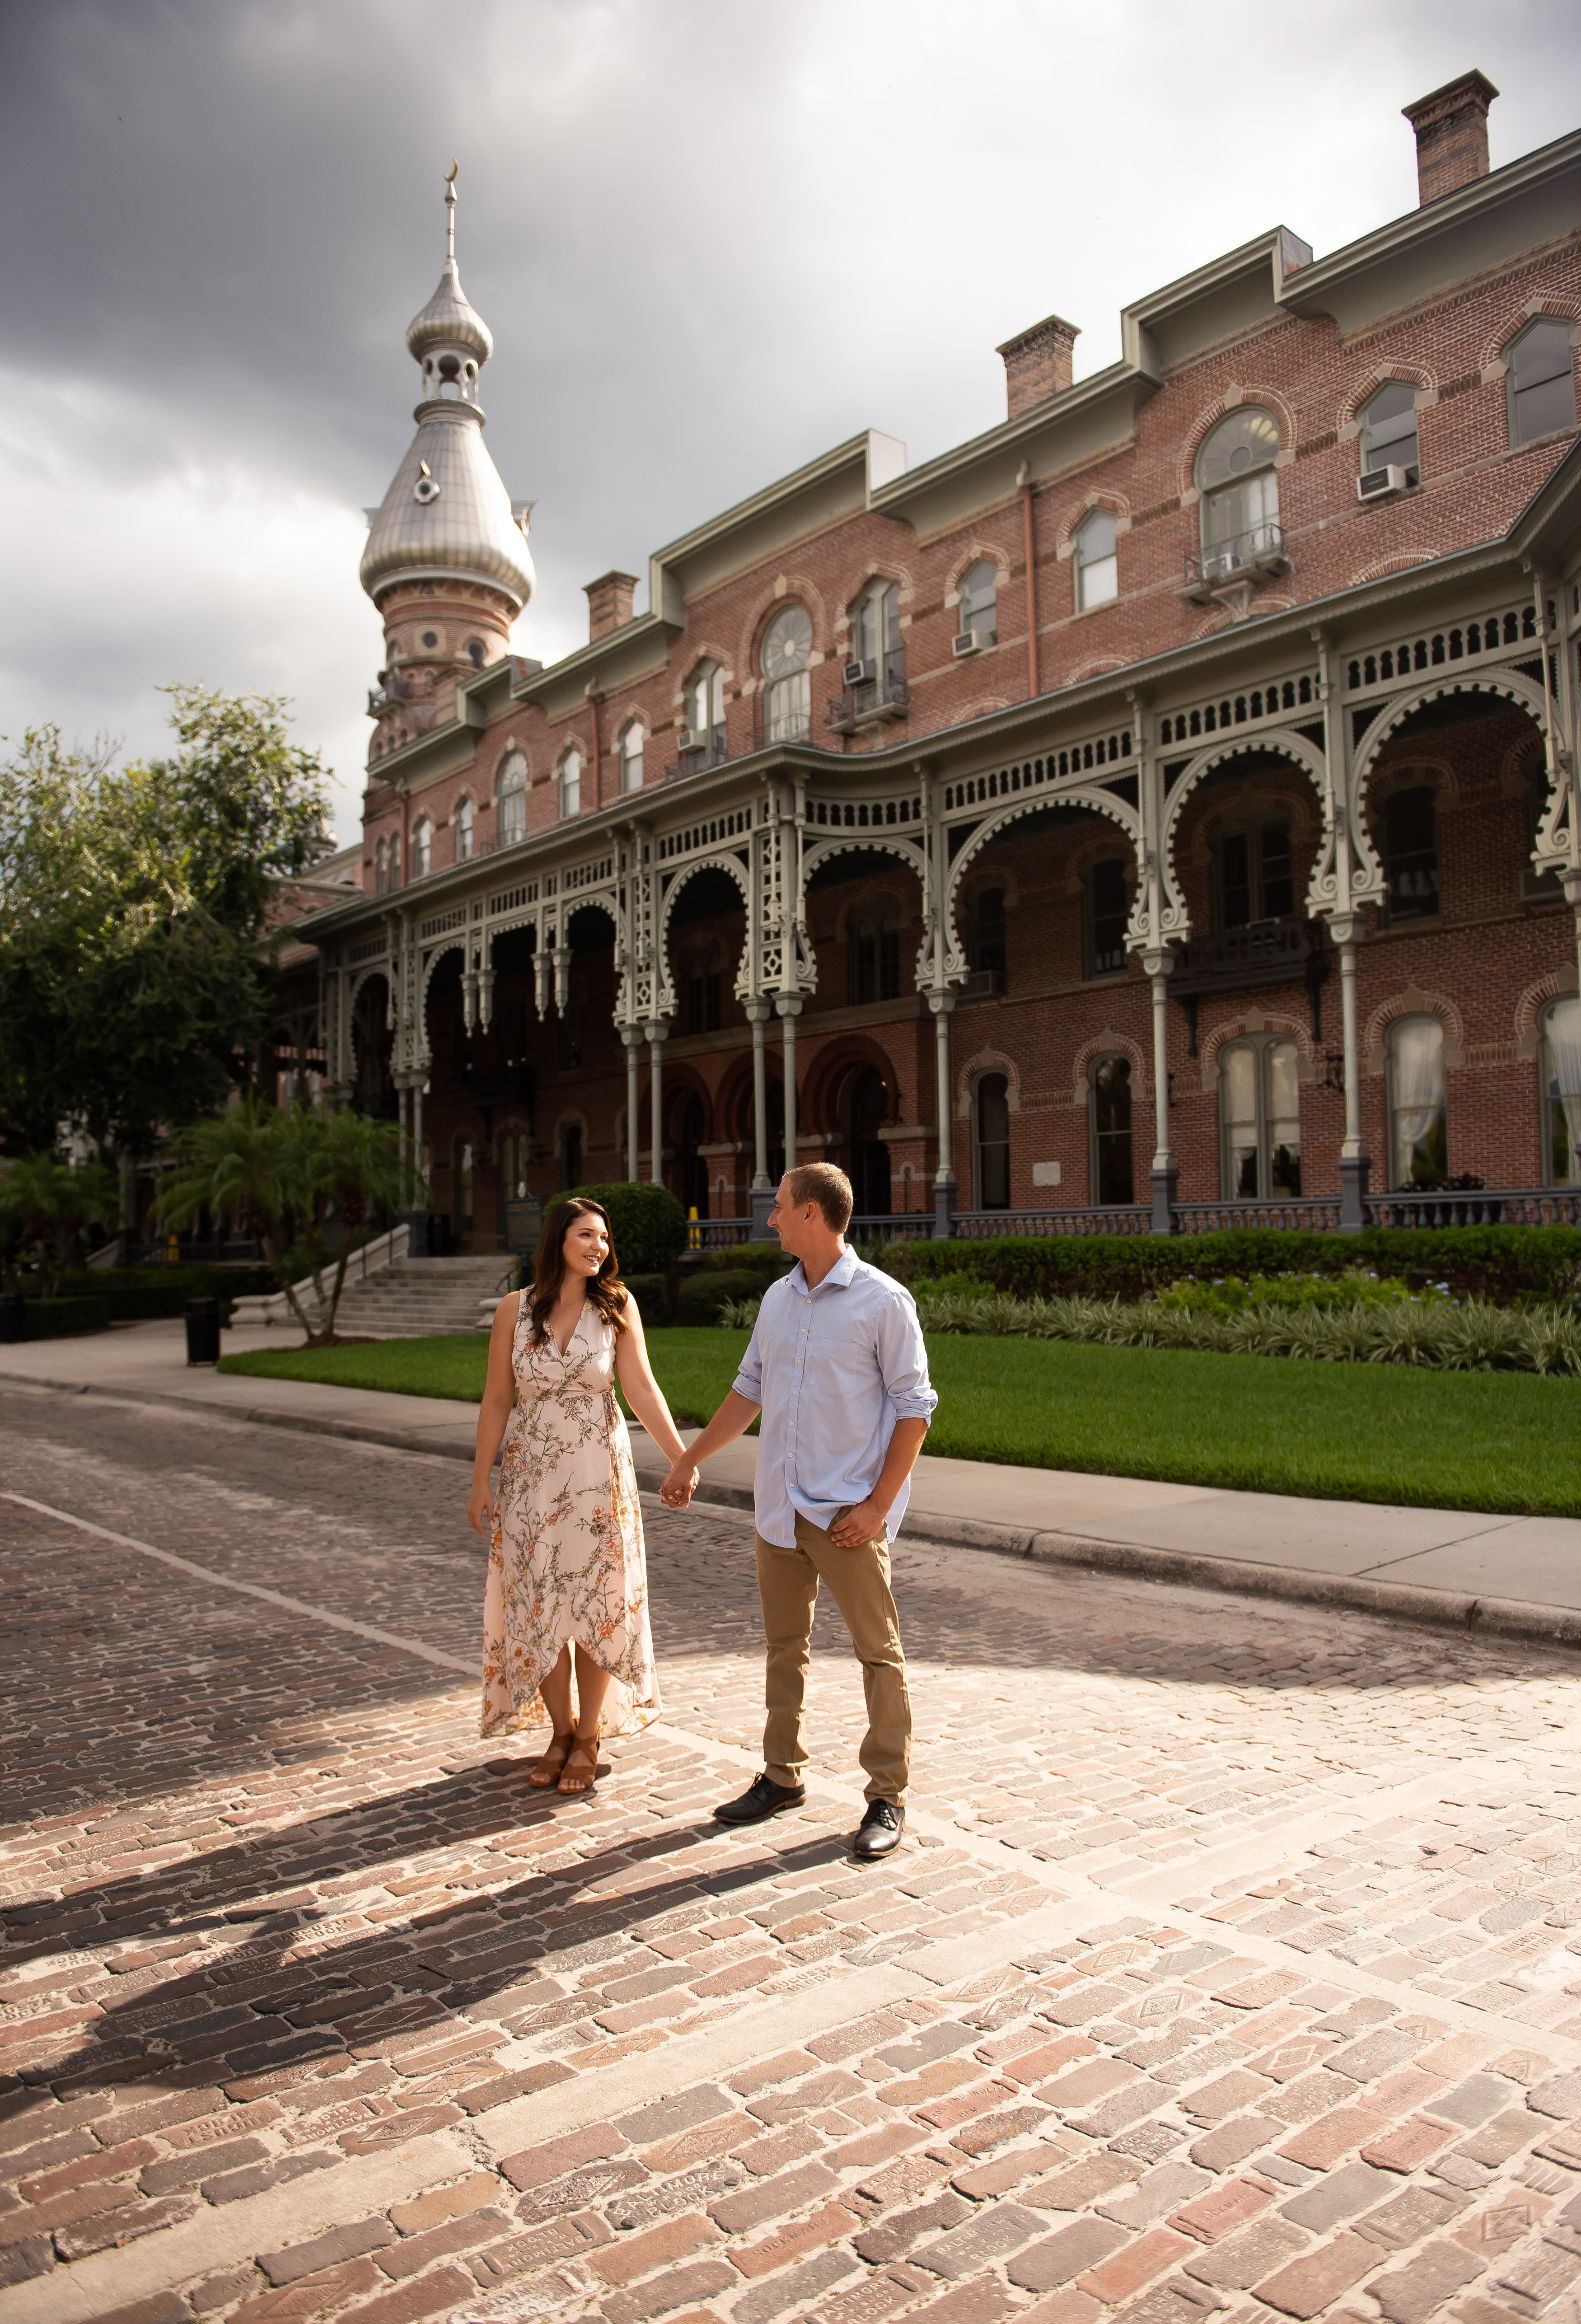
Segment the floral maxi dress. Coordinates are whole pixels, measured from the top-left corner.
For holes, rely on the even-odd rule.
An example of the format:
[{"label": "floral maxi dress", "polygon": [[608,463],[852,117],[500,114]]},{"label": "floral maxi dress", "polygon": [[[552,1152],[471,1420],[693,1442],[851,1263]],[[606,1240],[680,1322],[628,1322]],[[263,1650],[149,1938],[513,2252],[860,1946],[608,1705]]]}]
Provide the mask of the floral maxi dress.
[{"label": "floral maxi dress", "polygon": [[606,1734],[633,1733],[659,1716],[661,1709],[650,1628],[643,1535],[628,1430],[615,1392],[615,1330],[587,1303],[563,1356],[550,1335],[539,1345],[531,1343],[527,1297],[522,1294],[512,1353],[518,1397],[505,1433],[485,1594],[481,1733],[487,1738],[548,1720],[538,1690],[569,1640],[578,1644],[613,1677],[602,1720]]}]

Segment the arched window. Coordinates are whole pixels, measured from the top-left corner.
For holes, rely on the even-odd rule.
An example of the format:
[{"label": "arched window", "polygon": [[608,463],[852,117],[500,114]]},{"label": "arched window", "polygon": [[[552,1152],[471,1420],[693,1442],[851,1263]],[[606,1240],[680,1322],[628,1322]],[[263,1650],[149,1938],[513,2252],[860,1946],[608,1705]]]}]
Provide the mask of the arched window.
[{"label": "arched window", "polygon": [[1232,412],[1211,430],[1196,456],[1195,481],[1202,496],[1201,540],[1205,554],[1217,553],[1221,559],[1234,552],[1248,559],[1279,548],[1277,480],[1272,465],[1282,446],[1279,424],[1270,411],[1252,405]]},{"label": "arched window", "polygon": [[558,770],[558,790],[559,812],[562,818],[573,817],[580,812],[582,764],[579,750],[573,748],[565,752]]},{"label": "arched window", "polygon": [[457,863],[472,860],[474,850],[475,809],[471,799],[464,798],[458,804],[453,816],[455,857]]},{"label": "arched window", "polygon": [[1114,599],[1118,595],[1117,576],[1116,526],[1114,513],[1099,507],[1091,511],[1078,528],[1075,537],[1074,558],[1076,570],[1077,611],[1084,611]]},{"label": "arched window", "polygon": [[867,907],[854,913],[847,925],[848,983],[850,1002],[855,1005],[898,999],[900,991],[900,916],[897,907]]},{"label": "arched window", "polygon": [[1008,1081],[1004,1074],[992,1073],[979,1076],[974,1090],[974,1126],[975,1207],[980,1210],[1009,1209],[1010,1200]]},{"label": "arched window", "polygon": [[457,1139],[454,1150],[453,1192],[454,1231],[458,1235],[470,1234],[473,1224],[475,1150],[471,1137],[462,1136]]},{"label": "arched window", "polygon": [[1092,1202],[1096,1204],[1132,1204],[1134,1200],[1132,1065],[1124,1056],[1111,1054],[1096,1058],[1089,1071],[1089,1167]]},{"label": "arched window", "polygon": [[1432,786],[1416,786],[1390,792],[1384,799],[1382,818],[1382,852],[1388,885],[1390,924],[1438,914],[1439,905],[1435,793]]},{"label": "arched window", "polygon": [[524,839],[526,832],[526,797],[528,776],[526,761],[520,752],[513,751],[507,754],[500,768],[497,783],[499,842],[502,847],[513,845]]},{"label": "arched window", "polygon": [[[896,699],[903,692],[905,673],[903,637],[900,623],[899,585],[876,578],[851,606],[851,662],[846,670],[857,710]],[[850,670],[860,663],[861,676],[853,678]]]},{"label": "arched window", "polygon": [[727,752],[723,669],[709,660],[698,666],[686,684],[683,699],[684,731],[680,742],[680,750],[689,754],[686,770],[693,773],[700,768],[724,762]]},{"label": "arched window", "polygon": [[1247,927],[1262,921],[1290,918],[1295,907],[1290,824],[1281,816],[1221,833],[1214,843],[1220,931]]},{"label": "arched window", "polygon": [[641,791],[643,784],[644,731],[641,723],[634,721],[626,726],[619,741],[620,793],[625,796]]},{"label": "arched window", "polygon": [[1088,868],[1084,881],[1086,928],[1086,973],[1089,978],[1122,973],[1127,965],[1126,933],[1131,908],[1125,859],[1117,855],[1100,859]]},{"label": "arched window", "polygon": [[1539,316],[1506,347],[1509,440],[1512,447],[1576,424],[1576,410],[1570,323],[1558,318]]},{"label": "arched window", "polygon": [[959,580],[958,634],[963,638],[970,634],[978,647],[990,647],[997,642],[996,612],[997,567],[988,559],[978,559],[969,566]]},{"label": "arched window", "polygon": [[1440,1188],[1447,1176],[1447,1094],[1443,1028],[1437,1017],[1413,1016],[1396,1019],[1389,1029],[1387,1056],[1391,1141],[1391,1185],[1394,1189]]},{"label": "arched window", "polygon": [[480,671],[485,667],[485,649],[482,640],[475,637],[466,641],[465,650],[476,669]]},{"label": "arched window", "polygon": [[847,1166],[854,1190],[855,1213],[865,1217],[888,1215],[892,1208],[891,1151],[882,1133],[890,1113],[890,1093],[883,1077],[870,1065],[851,1074],[842,1095],[841,1110],[848,1142]]},{"label": "arched window", "polygon": [[770,742],[806,741],[810,732],[810,687],[809,666],[812,645],[812,626],[809,613],[799,604],[785,606],[774,618],[764,635],[762,650],[762,668],[766,691],[765,740]]},{"label": "arched window", "polygon": [[1384,384],[1367,401],[1361,412],[1360,466],[1364,475],[1393,466],[1403,469],[1408,485],[1419,484],[1420,477],[1415,388],[1407,382],[1392,381]]},{"label": "arched window", "polygon": [[419,818],[412,831],[412,876],[415,881],[428,876],[431,869],[433,826],[425,816]]},{"label": "arched window", "polygon": [[1544,1112],[1543,1133],[1545,1183],[1571,1187],[1581,1185],[1581,999],[1573,997],[1550,1003],[1542,1019],[1539,1069]]},{"label": "arched window", "polygon": [[1253,1038],[1229,1045],[1221,1056],[1220,1074],[1223,1194],[1226,1198],[1253,1200],[1299,1196],[1302,1190],[1297,1046],[1290,1040]]},{"label": "arched window", "polygon": [[399,835],[390,837],[388,854],[388,888],[391,892],[399,890],[402,886],[402,843]]},{"label": "arched window", "polygon": [[382,896],[388,891],[388,853],[385,841],[381,838],[376,844],[374,853],[374,893]]}]

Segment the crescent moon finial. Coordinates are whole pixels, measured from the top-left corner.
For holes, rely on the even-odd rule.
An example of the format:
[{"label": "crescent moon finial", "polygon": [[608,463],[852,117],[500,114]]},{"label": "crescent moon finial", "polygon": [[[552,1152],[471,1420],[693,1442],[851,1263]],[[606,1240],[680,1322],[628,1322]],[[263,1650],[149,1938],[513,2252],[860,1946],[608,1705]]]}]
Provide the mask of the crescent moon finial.
[{"label": "crescent moon finial", "polygon": [[445,182],[449,185],[453,185],[458,171],[458,162],[453,160],[448,171],[445,173]]}]

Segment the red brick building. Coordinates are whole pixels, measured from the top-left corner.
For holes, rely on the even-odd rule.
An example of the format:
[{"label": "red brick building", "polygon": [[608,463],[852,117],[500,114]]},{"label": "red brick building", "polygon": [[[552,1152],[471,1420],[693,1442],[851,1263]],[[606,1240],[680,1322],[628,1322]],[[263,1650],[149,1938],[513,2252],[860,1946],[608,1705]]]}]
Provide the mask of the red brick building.
[{"label": "red brick building", "polygon": [[1006,416],[972,440],[911,471],[892,438],[861,434],[653,555],[643,614],[624,572],[590,583],[588,643],[549,669],[504,650],[532,580],[519,521],[484,447],[476,383],[490,342],[449,264],[408,342],[425,370],[417,438],[374,522],[362,573],[386,624],[365,808],[361,894],[299,923],[318,981],[298,998],[333,1091],[409,1120],[458,1249],[498,1247],[507,1196],[621,1176],[660,1176],[704,1220],[748,1222],[790,1152],[849,1169],[862,1213],[1056,1228],[1428,1215],[1487,1188],[1527,1196],[1503,1214],[1576,1216],[1581,1187],[1581,816],[1576,801],[1581,549],[1575,352],[1581,337],[1581,134],[1489,172],[1486,81],[1475,73],[1414,106],[1421,207],[1324,260],[1277,228],[1124,309],[1122,361],[1073,383],[1074,327],[1052,316],[1005,344]]}]

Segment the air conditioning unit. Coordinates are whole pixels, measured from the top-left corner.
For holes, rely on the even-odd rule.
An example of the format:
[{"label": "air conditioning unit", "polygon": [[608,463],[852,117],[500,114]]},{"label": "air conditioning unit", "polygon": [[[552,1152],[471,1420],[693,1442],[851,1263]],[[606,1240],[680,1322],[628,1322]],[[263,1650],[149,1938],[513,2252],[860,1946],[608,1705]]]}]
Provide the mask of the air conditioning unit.
[{"label": "air conditioning unit", "polygon": [[1356,486],[1357,499],[1364,502],[1391,496],[1408,489],[1408,472],[1403,467],[1391,464],[1366,472],[1358,476]]},{"label": "air conditioning unit", "polygon": [[678,731],[678,748],[682,752],[688,752],[703,747],[706,736],[682,725]]},{"label": "air conditioning unit", "polygon": [[876,666],[874,660],[853,659],[844,666],[843,676],[845,685],[849,687],[872,681],[876,675]]},{"label": "air conditioning unit", "polygon": [[955,659],[963,659],[978,650],[985,641],[983,635],[976,631],[969,630],[957,634],[953,641],[952,650]]},{"label": "air conditioning unit", "polygon": [[1224,577],[1240,569],[1244,559],[1238,550],[1225,549],[1213,552],[1203,558],[1204,577],[1216,578]]}]

